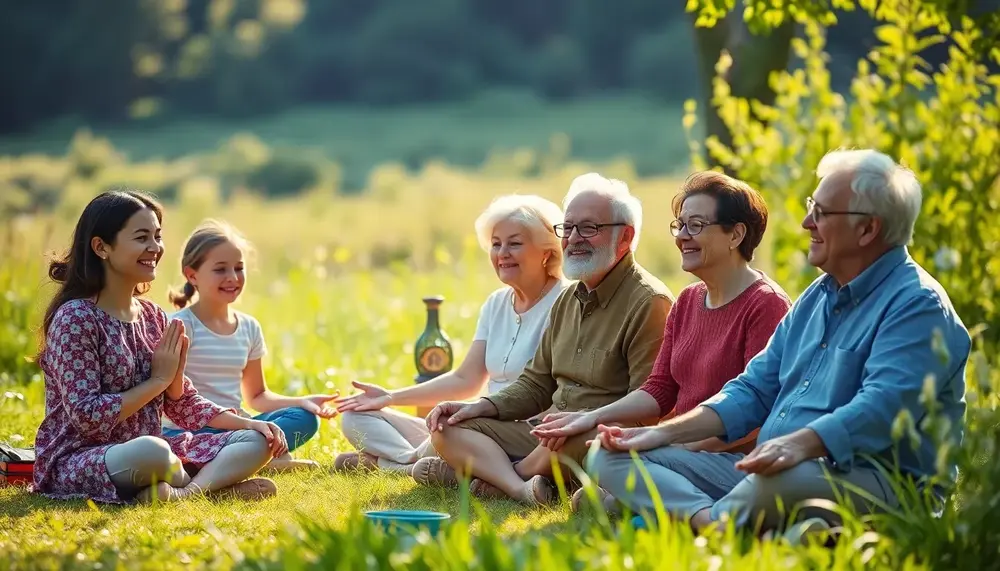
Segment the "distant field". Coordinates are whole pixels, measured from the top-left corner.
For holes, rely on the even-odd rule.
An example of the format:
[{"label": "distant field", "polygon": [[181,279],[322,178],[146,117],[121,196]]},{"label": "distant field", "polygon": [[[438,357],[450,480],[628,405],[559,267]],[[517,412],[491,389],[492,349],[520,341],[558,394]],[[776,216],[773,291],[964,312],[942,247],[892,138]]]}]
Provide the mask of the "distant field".
[{"label": "distant field", "polygon": [[[272,148],[310,149],[341,165],[345,186],[361,188],[371,168],[387,161],[397,161],[415,169],[432,158],[463,166],[480,166],[492,153],[525,149],[544,152],[550,149],[553,135],[568,136],[570,157],[587,161],[602,161],[629,157],[640,175],[668,174],[685,167],[689,156],[681,124],[682,108],[661,104],[633,95],[616,95],[605,98],[552,103],[525,94],[492,92],[465,103],[378,108],[358,106],[302,107],[265,117],[242,120],[211,118],[190,118],[105,127],[88,125],[95,135],[106,137],[132,161],[167,159],[214,150],[235,134],[250,132]],[[0,136],[0,156],[33,153],[62,155],[80,123],[66,118],[26,134]]]}]

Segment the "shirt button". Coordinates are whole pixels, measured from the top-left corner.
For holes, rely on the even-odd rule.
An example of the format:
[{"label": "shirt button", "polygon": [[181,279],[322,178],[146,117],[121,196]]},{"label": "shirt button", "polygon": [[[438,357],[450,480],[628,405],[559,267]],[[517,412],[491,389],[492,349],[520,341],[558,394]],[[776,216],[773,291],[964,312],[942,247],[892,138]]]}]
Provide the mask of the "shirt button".
[{"label": "shirt button", "polygon": [[508,359],[506,356],[503,361],[505,363],[509,362],[508,361]]},{"label": "shirt button", "polygon": [[578,348],[576,352],[578,353],[578,354],[582,352],[582,348]]},{"label": "shirt button", "polygon": [[828,346],[827,345],[826,343],[821,343],[820,347],[824,349]]},{"label": "shirt button", "polygon": [[786,414],[785,412],[781,412],[779,415],[779,417],[783,418],[787,415]]},{"label": "shirt button", "polygon": [[804,381],[803,385],[804,387],[808,387],[810,383],[808,380],[806,381]]},{"label": "shirt button", "polygon": [[557,404],[557,408],[561,409],[559,410],[565,409],[566,406],[564,402],[561,402]]},{"label": "shirt button", "polygon": [[835,314],[839,314],[841,310],[838,308],[839,309],[835,309],[833,313]]}]

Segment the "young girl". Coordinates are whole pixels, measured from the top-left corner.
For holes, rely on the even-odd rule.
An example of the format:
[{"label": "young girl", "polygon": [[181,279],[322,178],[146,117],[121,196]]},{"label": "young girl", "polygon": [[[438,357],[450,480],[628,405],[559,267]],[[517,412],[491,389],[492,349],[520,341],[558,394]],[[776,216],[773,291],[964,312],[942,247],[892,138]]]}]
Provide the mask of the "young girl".
[{"label": "young girl", "polygon": [[[286,435],[290,452],[311,438],[319,428],[318,417],[331,418],[338,413],[326,404],[338,395],[282,396],[268,390],[260,361],[267,351],[260,325],[256,319],[231,307],[241,294],[246,282],[244,255],[249,251],[249,244],[234,228],[222,222],[207,220],[197,227],[185,244],[181,266],[186,283],[181,291],[172,293],[169,300],[180,309],[173,317],[183,323],[190,338],[190,350],[184,371],[200,394],[217,405],[237,410],[242,415],[249,417],[241,408],[241,398],[253,409],[262,413],[253,418],[277,424]],[[269,469],[279,471],[318,466],[314,461],[294,459],[287,453],[269,462]],[[180,428],[170,423],[164,423],[165,434],[175,434]],[[188,307],[188,302],[197,295],[197,301]]]},{"label": "young girl", "polygon": [[[180,499],[195,493],[223,491],[243,498],[258,498],[275,494],[274,482],[263,478],[247,479],[274,457],[283,455],[288,449],[280,429],[272,423],[245,419],[200,397],[183,373],[188,344],[182,323],[170,321],[159,307],[139,297],[148,290],[163,251],[160,233],[162,210],[156,202],[142,193],[113,191],[100,194],[87,205],[75,229],[68,254],[50,264],[49,277],[61,286],[45,312],[38,361],[45,375],[45,415],[37,434],[33,491],[55,498],[87,498],[106,503]],[[162,413],[187,431],[209,426],[224,432],[210,435],[181,432],[164,439],[161,432]]]}]

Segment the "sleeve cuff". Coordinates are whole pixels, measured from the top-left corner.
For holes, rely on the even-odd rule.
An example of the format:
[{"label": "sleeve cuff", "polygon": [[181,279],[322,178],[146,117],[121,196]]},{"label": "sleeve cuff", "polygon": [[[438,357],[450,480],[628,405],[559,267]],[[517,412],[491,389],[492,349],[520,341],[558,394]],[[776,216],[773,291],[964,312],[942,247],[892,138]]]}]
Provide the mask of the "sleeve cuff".
[{"label": "sleeve cuff", "polygon": [[723,393],[719,393],[701,404],[701,405],[714,410],[721,420],[725,431],[725,435],[722,439],[728,443],[734,442],[746,436],[749,432],[747,425],[747,420],[739,404],[734,399]]},{"label": "sleeve cuff", "polygon": [[849,432],[845,426],[832,414],[827,414],[809,423],[806,427],[814,431],[819,437],[828,452],[833,467],[838,470],[847,471],[851,469],[854,455]]},{"label": "sleeve cuff", "polygon": [[508,405],[507,400],[495,394],[495,395],[482,397],[486,400],[492,403],[497,410],[497,419],[503,421],[510,420],[512,416],[512,411]]},{"label": "sleeve cuff", "polygon": [[645,392],[655,399],[659,408],[659,415],[661,418],[669,414],[672,410],[665,410],[667,399],[663,390],[656,386],[651,386],[648,381],[641,386],[640,386],[638,390]]}]

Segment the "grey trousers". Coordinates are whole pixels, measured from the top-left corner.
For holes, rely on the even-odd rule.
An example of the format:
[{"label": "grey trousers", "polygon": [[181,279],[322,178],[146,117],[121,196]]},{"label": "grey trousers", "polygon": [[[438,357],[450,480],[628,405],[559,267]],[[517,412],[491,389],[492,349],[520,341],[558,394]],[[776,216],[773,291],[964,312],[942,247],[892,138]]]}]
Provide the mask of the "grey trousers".
[{"label": "grey trousers", "polygon": [[165,482],[176,488],[183,488],[193,483],[205,491],[213,491],[239,482],[252,475],[269,461],[270,454],[266,439],[259,433],[252,430],[240,430],[234,432],[218,455],[193,477],[187,473],[180,459],[174,454],[169,445],[164,439],[152,436],[143,436],[110,447],[106,452],[104,461],[111,481],[121,493],[130,496],[156,482]]},{"label": "grey trousers", "polygon": [[[666,512],[675,517],[685,519],[704,509],[710,508],[712,520],[732,519],[737,527],[747,527],[765,530],[781,527],[790,515],[799,518],[819,516],[836,523],[838,518],[828,510],[813,506],[800,507],[800,502],[813,499],[826,499],[842,504],[849,502],[861,513],[870,512],[873,508],[864,496],[844,488],[843,481],[858,488],[888,506],[895,507],[898,501],[885,477],[874,468],[857,467],[846,473],[830,471],[822,460],[810,460],[773,476],[749,475],[736,469],[735,464],[744,454],[699,452],[668,446],[639,453],[639,459],[646,470]],[[654,497],[630,454],[609,452],[601,449],[594,460],[591,471],[597,477],[598,485],[637,513],[653,513],[655,504]]]}]

